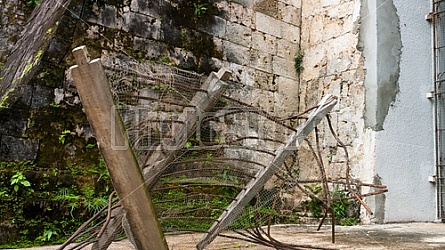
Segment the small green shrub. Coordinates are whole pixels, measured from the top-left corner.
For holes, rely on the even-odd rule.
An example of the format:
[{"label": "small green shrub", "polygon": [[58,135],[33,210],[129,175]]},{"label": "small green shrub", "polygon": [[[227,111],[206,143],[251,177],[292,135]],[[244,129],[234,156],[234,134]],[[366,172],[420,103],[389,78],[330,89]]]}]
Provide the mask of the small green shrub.
[{"label": "small green shrub", "polygon": [[201,16],[205,15],[205,14],[208,9],[206,6],[206,4],[198,4],[194,3],[194,12],[197,17],[201,17]]},{"label": "small green shrub", "polygon": [[27,188],[28,191],[33,192],[33,189],[28,187],[32,186],[31,185],[31,184],[26,178],[23,174],[22,172],[18,172],[12,176],[10,182],[11,186],[13,186],[13,190],[17,193],[18,192],[20,187]]},{"label": "small green shrub", "polygon": [[294,62],[294,67],[297,73],[299,73],[304,69],[303,65],[303,61],[304,55],[303,51],[299,50],[295,53]]}]

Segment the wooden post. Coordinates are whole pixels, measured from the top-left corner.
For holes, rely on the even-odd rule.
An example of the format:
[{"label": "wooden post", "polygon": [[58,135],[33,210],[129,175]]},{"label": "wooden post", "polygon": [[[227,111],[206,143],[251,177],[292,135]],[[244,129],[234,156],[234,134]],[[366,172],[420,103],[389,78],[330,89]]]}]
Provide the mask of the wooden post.
[{"label": "wooden post", "polygon": [[114,105],[110,88],[103,68],[100,59],[89,60],[87,50],[85,46],[74,48],[73,52],[77,65],[70,67],[72,75],[86,114],[89,121],[94,131],[100,151],[106,163],[114,187],[118,195],[123,208],[126,212],[128,221],[132,231],[137,249],[142,250],[167,250],[168,247],[164,237],[140,169],[135,156],[129,145],[128,139],[121,119]]},{"label": "wooden post", "polygon": [[275,157],[267,165],[267,167],[258,172],[255,176],[237,196],[234,200],[209,230],[207,235],[204,236],[197,245],[197,249],[203,249],[223,230],[229,226],[229,225],[249,202],[254,197],[285,161],[289,154],[293,152],[307,136],[337,103],[336,98],[330,95],[326,95],[320,102],[317,109],[311,112],[307,120],[297,128],[297,131],[292,133],[282,146],[277,149],[275,153]]}]

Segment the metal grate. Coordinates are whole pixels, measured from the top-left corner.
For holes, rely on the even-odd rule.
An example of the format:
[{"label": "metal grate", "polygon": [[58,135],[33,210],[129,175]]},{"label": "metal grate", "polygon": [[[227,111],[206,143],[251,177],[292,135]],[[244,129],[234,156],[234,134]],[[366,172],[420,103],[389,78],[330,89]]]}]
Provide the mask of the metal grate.
[{"label": "metal grate", "polygon": [[436,113],[435,121],[436,131],[436,171],[437,193],[437,215],[438,219],[445,220],[445,1],[443,0],[433,2],[434,14],[434,44],[435,74],[435,83],[436,105],[435,109]]}]

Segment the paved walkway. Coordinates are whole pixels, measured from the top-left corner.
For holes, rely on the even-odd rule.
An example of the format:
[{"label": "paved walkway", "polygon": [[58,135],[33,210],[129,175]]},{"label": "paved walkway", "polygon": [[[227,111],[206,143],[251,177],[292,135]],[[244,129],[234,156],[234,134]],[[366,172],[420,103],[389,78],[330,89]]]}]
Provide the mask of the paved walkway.
[{"label": "paved walkway", "polygon": [[[276,226],[272,228],[272,235],[277,239],[286,243],[310,245],[320,247],[345,250],[437,250],[445,250],[445,224],[439,223],[411,223],[407,224],[397,224],[369,225],[346,227],[336,226],[336,244],[331,244],[331,228],[326,226],[317,232],[315,227],[311,226],[304,226],[288,225]],[[244,249],[247,250],[271,250],[271,248],[242,241],[219,237],[206,249],[213,250],[231,249],[236,250]],[[199,234],[182,234],[184,235],[167,236],[170,250],[193,250],[201,237]],[[123,241],[114,243],[108,248],[111,250],[135,250],[127,240]],[[48,246],[46,247],[32,248],[32,250],[55,250],[58,246]]]}]

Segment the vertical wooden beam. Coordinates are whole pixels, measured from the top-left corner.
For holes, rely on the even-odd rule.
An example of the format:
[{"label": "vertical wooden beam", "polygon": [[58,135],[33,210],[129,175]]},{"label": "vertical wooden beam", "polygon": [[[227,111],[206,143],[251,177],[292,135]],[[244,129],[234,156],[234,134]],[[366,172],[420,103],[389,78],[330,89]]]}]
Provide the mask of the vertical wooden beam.
[{"label": "vertical wooden beam", "polygon": [[73,52],[77,65],[70,68],[72,73],[73,78],[84,108],[87,117],[94,131],[100,151],[106,163],[114,187],[118,195],[123,208],[126,212],[128,221],[132,231],[137,249],[144,250],[167,250],[168,248],[158,220],[140,169],[135,156],[129,145],[128,139],[121,119],[114,105],[110,88],[103,68],[99,58],[90,61],[87,50],[85,46],[74,48]]}]

